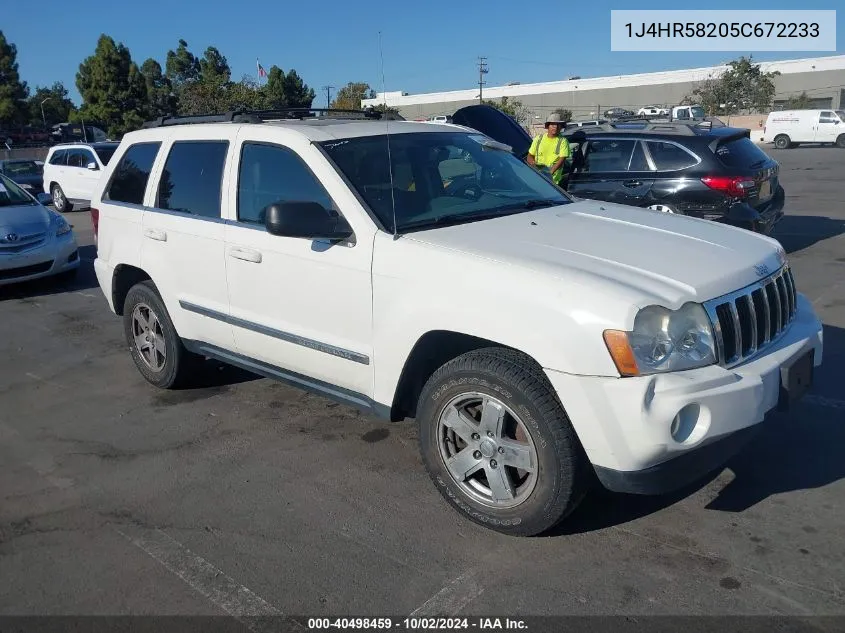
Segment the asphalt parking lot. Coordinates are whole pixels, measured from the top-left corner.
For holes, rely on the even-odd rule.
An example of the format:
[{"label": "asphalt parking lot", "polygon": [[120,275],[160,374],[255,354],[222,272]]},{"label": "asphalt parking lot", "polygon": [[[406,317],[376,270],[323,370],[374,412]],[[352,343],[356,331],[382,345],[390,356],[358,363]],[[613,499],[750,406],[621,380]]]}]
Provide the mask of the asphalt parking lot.
[{"label": "asphalt parking lot", "polygon": [[842,203],[845,150],[809,147],[779,152],[765,147],[780,163],[789,207],[775,234],[790,254],[798,287],[814,304],[825,324],[825,361],[812,393],[794,411],[771,418],[768,430],[720,473],[671,497],[646,498],[594,493],[556,534],[530,539],[508,538],[465,521],[446,505],[427,477],[418,454],[414,423],[388,424],[323,399],[227,367],[209,366],[201,388],[160,392],[142,380],[124,347],[121,321],[110,313],[93,276],[93,239],[88,212],[67,214],[83,247],[84,268],[72,287],[47,281],[0,290],[0,615],[47,614],[187,614],[386,615],[448,613],[472,615],[635,614],[742,614],[845,615],[845,458],[845,208]]}]

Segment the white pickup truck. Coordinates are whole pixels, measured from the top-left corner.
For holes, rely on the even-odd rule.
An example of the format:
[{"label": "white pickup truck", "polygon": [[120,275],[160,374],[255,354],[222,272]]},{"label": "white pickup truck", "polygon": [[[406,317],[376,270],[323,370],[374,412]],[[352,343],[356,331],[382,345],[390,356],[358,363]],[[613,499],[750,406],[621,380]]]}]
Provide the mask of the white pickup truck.
[{"label": "white pickup truck", "polygon": [[507,534],[528,535],[544,532],[570,514],[595,481],[615,491],[653,495],[678,488],[719,468],[761,427],[768,413],[802,396],[822,359],[822,327],[810,302],[798,291],[784,251],[775,240],[741,229],[672,214],[571,198],[493,139],[466,127],[360,117],[284,113],[163,119],[125,137],[105,169],[91,206],[99,241],[95,272],[111,310],[122,316],[130,354],[143,378],[164,389],[178,385],[204,357],[213,357],[394,420],[417,418],[422,458],[438,491],[465,517]]}]

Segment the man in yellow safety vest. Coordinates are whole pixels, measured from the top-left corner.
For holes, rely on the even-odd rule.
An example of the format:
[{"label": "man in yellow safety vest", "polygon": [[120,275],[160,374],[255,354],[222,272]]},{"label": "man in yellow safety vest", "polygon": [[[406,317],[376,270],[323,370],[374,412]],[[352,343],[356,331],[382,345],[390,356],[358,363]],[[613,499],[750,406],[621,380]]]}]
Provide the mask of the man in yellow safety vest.
[{"label": "man in yellow safety vest", "polygon": [[534,166],[542,171],[548,171],[554,183],[561,186],[565,176],[565,163],[570,154],[570,147],[567,139],[562,135],[564,122],[558,113],[551,113],[545,123],[546,132],[535,137],[529,149],[527,159],[528,164]]}]

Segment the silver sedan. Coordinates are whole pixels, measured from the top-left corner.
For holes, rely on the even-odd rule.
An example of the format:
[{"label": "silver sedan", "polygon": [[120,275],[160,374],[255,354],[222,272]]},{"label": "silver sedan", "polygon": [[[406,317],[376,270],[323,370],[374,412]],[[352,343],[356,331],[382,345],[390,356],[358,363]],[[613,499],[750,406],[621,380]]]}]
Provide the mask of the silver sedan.
[{"label": "silver sedan", "polygon": [[80,260],[77,242],[70,226],[62,215],[44,206],[49,194],[39,194],[37,198],[25,191],[6,176],[0,174],[0,286],[60,274],[71,275],[79,268]]}]

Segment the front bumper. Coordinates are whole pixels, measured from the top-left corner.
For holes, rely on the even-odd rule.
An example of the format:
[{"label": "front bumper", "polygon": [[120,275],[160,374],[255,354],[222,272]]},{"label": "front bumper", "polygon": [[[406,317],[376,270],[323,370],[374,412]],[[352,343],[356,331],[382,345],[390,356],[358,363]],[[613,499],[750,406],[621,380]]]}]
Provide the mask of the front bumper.
[{"label": "front bumper", "polygon": [[80,260],[77,242],[72,232],[60,237],[51,236],[42,244],[32,249],[20,253],[8,254],[0,254],[0,286],[38,279],[73,270],[79,267]]},{"label": "front bumper", "polygon": [[[728,369],[716,365],[687,371],[630,378],[582,376],[546,370],[601,482],[612,491],[657,494],[683,487],[724,464],[759,428],[768,414],[783,402],[782,368],[789,366],[809,352],[813,354],[812,367],[821,365],[823,345],[822,326],[806,297],[798,294],[798,312],[788,330],[762,354],[741,365]],[[674,440],[671,430],[673,420],[683,410],[687,412],[684,424],[692,426],[693,430],[683,442]]]}]

